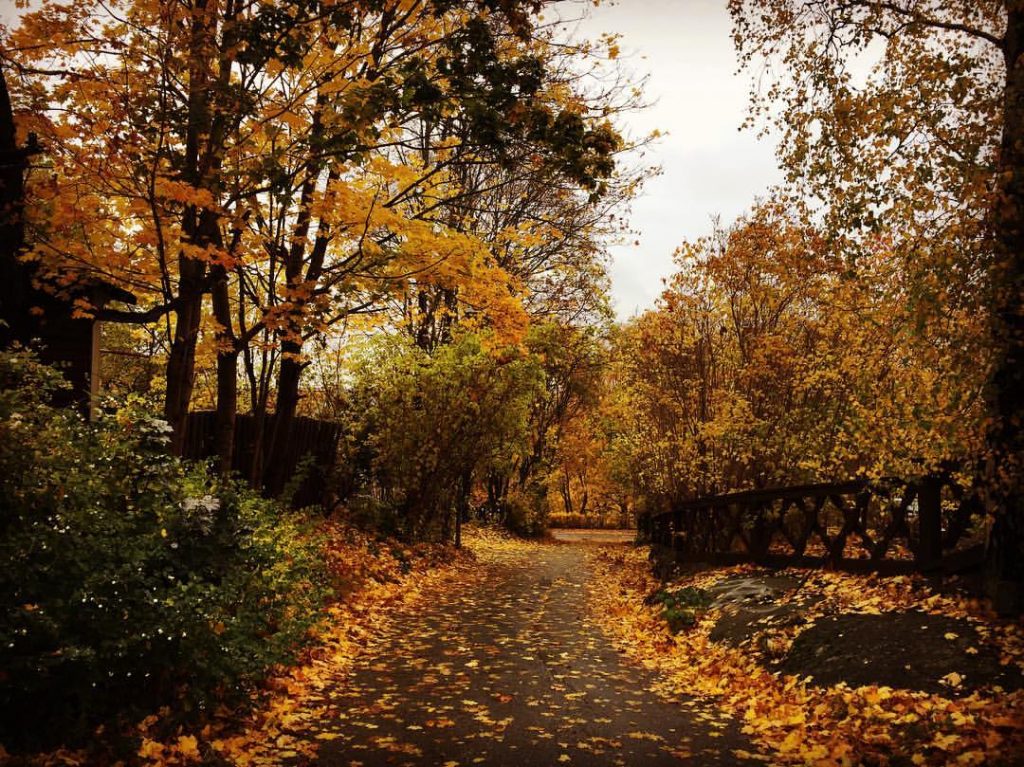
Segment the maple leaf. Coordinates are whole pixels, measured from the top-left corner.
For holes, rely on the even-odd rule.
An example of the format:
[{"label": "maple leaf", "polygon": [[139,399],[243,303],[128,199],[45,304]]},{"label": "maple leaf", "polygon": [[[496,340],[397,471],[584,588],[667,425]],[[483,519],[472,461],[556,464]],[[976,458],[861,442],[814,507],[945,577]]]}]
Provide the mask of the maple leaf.
[{"label": "maple leaf", "polygon": [[163,755],[164,751],[164,747],[161,743],[147,738],[143,738],[142,742],[137,754],[140,758],[150,760],[159,760]]}]

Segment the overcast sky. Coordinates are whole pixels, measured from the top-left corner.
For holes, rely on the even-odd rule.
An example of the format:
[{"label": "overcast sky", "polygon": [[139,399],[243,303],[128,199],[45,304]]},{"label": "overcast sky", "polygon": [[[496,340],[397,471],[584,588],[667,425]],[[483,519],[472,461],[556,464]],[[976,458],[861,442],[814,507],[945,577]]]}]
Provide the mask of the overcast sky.
[{"label": "overcast sky", "polygon": [[580,35],[595,39],[603,32],[620,33],[622,54],[631,70],[649,76],[646,92],[651,108],[627,118],[631,134],[644,135],[655,129],[669,133],[652,146],[644,159],[663,167],[663,174],[648,183],[642,197],[633,204],[632,227],[639,232],[639,245],[613,247],[612,288],[617,314],[624,319],[651,306],[660,292],[663,279],[673,272],[672,253],[681,242],[710,232],[712,215],[720,214],[726,223],[750,207],[756,197],[780,180],[771,139],[758,140],[753,130],[738,131],[747,110],[749,83],[747,73],[736,74],[737,60],[730,35],[731,26],[724,0],[619,0],[613,5],[598,6],[580,25]]}]

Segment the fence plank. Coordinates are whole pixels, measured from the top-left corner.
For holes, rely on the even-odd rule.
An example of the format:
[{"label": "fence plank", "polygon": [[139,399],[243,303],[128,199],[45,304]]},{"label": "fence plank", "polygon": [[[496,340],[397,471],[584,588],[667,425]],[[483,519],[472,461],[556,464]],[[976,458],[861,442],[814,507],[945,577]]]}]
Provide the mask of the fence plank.
[{"label": "fence plank", "polygon": [[[328,478],[335,464],[340,427],[332,422],[296,416],[281,459],[285,477],[293,478],[305,458],[311,455],[313,463],[289,500],[294,507],[317,505],[323,502]],[[232,469],[252,484],[258,482],[262,474],[261,435],[262,429],[263,442],[274,427],[275,415],[271,414],[261,418],[249,414],[240,414],[236,417],[235,442]],[[184,457],[195,460],[203,460],[215,457],[215,412],[198,411],[189,414],[186,430]]]}]

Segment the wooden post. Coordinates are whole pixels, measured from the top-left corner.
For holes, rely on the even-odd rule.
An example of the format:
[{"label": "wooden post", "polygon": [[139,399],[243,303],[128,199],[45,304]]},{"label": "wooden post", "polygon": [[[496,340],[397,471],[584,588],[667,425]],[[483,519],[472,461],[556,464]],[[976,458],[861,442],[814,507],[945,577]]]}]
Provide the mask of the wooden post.
[{"label": "wooden post", "polygon": [[101,346],[102,338],[101,323],[95,319],[92,323],[90,364],[88,379],[89,388],[88,401],[88,419],[96,422],[98,415],[98,408],[101,391]]},{"label": "wooden post", "polygon": [[941,480],[933,476],[925,476],[918,485],[919,545],[917,553],[917,563],[920,570],[924,571],[936,569],[941,563],[942,555]]},{"label": "wooden post", "polygon": [[681,561],[682,541],[680,534],[683,526],[682,511],[677,509],[672,512],[672,520],[670,544],[676,561]]}]

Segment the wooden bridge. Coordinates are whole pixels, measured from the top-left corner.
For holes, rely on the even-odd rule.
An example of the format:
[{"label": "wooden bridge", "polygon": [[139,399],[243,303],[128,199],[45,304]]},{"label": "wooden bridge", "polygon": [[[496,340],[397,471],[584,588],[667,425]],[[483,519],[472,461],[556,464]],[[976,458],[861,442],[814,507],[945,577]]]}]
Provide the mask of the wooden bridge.
[{"label": "wooden bridge", "polygon": [[872,570],[888,573],[911,572],[957,572],[978,566],[983,561],[986,530],[982,504],[975,494],[957,483],[950,472],[910,480],[860,480],[731,493],[679,503],[666,512],[641,516],[639,523],[639,538],[673,554],[678,562],[725,564],[752,562],[769,566],[821,566],[857,571]]}]

